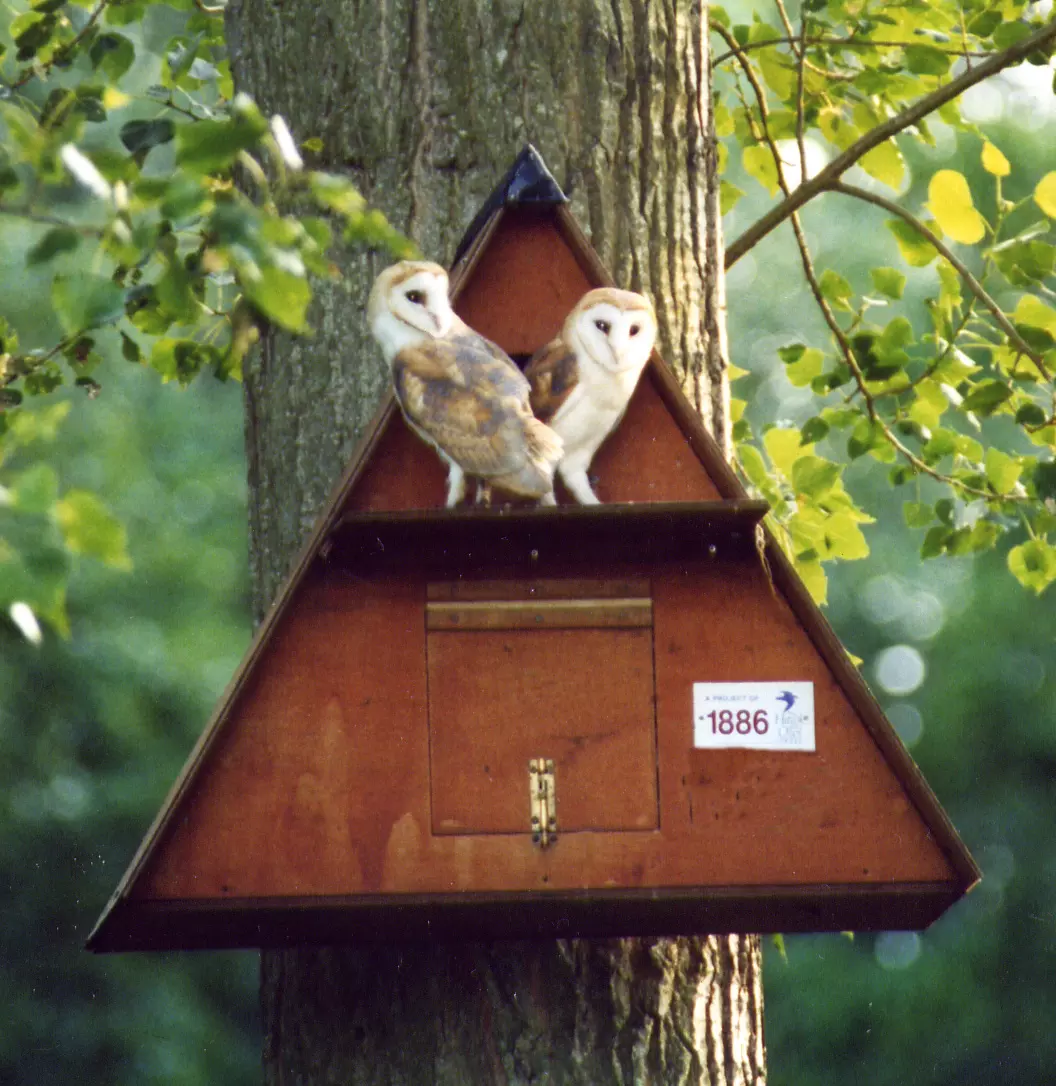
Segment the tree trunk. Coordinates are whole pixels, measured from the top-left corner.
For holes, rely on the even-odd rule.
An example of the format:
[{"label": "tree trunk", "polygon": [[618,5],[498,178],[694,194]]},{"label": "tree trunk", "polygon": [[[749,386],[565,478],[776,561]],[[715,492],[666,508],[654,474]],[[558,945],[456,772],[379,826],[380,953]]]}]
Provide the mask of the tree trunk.
[{"label": "tree trunk", "polygon": [[[728,426],[716,172],[708,90],[706,11],[698,0],[570,0],[564,4],[507,0],[284,0],[230,0],[226,20],[236,85],[254,96],[266,113],[280,112],[300,138],[319,137],[325,146],[314,164],[343,173],[431,258],[447,264],[464,229],[525,142],[534,143],[572,201],[572,208],[619,285],[649,293],[657,307],[661,348],[713,432],[726,443]],[[762,1083],[764,1079],[760,940],[749,936],[269,951],[261,958],[266,1082],[278,1083]],[[312,313],[313,339],[268,335],[248,363],[245,379],[252,568],[257,616],[263,613],[377,404],[388,377],[362,320],[366,293],[386,257],[349,253],[341,285],[323,285]]]}]

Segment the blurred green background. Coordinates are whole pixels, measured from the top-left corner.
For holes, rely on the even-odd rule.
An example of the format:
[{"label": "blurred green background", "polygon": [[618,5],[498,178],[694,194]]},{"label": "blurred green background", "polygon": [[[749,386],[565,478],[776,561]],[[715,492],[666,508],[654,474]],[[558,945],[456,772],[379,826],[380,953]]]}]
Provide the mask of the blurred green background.
[{"label": "blurred green background", "polygon": [[[86,562],[77,569],[70,588],[71,638],[32,647],[8,624],[0,624],[0,864],[7,906],[2,932],[0,1084],[254,1083],[260,1080],[256,955],[248,953],[93,957],[81,947],[249,641],[241,389],[208,380],[180,392],[134,364],[99,372],[103,393],[92,403],[70,392],[75,407],[52,445],[33,451],[55,466],[64,485],[98,489],[127,525],[134,570],[126,575]],[[1051,599],[1028,596],[1007,574],[1002,556],[921,564],[884,470],[858,462],[852,486],[880,520],[868,530],[871,558],[831,572],[829,615],[985,872],[984,884],[925,933],[786,938],[786,957],[767,944],[766,987],[770,1080],[775,1086],[1000,1083],[1037,1085],[1056,1064],[1056,977],[1053,827],[1056,823],[1056,622]],[[785,383],[775,348],[804,337],[821,340],[821,326],[802,290],[798,259],[782,229],[734,269],[729,284],[731,354],[750,374],[738,387],[754,422],[805,418],[805,394]],[[980,88],[970,106],[1014,165],[1009,187],[1027,192],[1050,165],[1055,128],[1031,87],[1008,80],[999,90]],[[864,290],[870,265],[898,263],[883,217],[832,195],[804,215],[819,269],[834,267]],[[28,344],[49,341],[34,312],[38,289],[11,248],[0,257],[1,307]],[[936,151],[912,157],[911,204],[939,165],[960,169],[982,188],[977,142],[942,131]],[[730,216],[728,236],[737,235],[766,201],[747,197]],[[906,296],[921,307],[932,271],[911,271]]]}]

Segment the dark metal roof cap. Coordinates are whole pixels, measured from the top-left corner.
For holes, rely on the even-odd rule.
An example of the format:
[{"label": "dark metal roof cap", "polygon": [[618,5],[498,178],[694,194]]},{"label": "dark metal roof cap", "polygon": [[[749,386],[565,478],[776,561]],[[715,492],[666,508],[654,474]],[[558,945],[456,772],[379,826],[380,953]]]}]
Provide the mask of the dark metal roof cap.
[{"label": "dark metal roof cap", "polygon": [[531,205],[553,207],[567,202],[567,198],[550,172],[539,153],[531,144],[526,144],[507,172],[487,199],[463,236],[457,248],[452,264],[457,264],[495,211],[504,207]]}]

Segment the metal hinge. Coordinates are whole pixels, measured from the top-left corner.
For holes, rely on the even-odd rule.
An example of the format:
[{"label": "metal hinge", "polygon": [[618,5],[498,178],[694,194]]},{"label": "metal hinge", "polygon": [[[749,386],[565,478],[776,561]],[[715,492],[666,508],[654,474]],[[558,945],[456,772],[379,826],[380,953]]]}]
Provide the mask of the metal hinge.
[{"label": "metal hinge", "polygon": [[542,758],[529,760],[530,819],[533,842],[545,849],[557,839],[556,792],[553,760]]}]

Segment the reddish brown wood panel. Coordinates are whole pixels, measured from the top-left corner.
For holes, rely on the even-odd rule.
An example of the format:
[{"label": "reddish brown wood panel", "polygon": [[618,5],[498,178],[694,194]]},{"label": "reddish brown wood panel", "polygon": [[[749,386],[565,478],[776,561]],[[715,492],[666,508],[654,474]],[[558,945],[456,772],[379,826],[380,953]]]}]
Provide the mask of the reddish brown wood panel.
[{"label": "reddish brown wood panel", "polygon": [[550,629],[455,632],[429,632],[428,657],[433,826],[438,833],[529,833],[528,760],[539,756],[555,762],[559,832],[655,828],[657,813],[652,641],[649,629]]},{"label": "reddish brown wood panel", "polygon": [[[425,579],[366,579],[315,570],[309,574],[170,827],[133,897],[156,900],[387,893],[431,893],[709,886],[959,884],[956,875],[890,767],[783,600],[773,594],[758,566],[717,560],[661,571],[581,560],[547,570],[548,591],[560,599],[562,573],[577,590],[591,574],[613,583],[653,577],[654,629],[606,630],[479,631],[427,635]],[[815,682],[818,751],[814,754],[692,750],[691,690],[694,681],[799,679]],[[557,762],[559,839],[544,852],[531,842],[528,823],[527,759],[542,756]]]},{"label": "reddish brown wood panel", "polygon": [[[938,881],[955,878],[955,873],[872,738],[783,599],[774,594],[759,566],[750,564],[714,563],[653,580],[663,830],[673,835],[688,835],[705,855],[709,878],[718,882],[809,883],[813,882]],[[692,749],[692,684],[697,681],[813,681],[814,685],[817,747],[815,753]]]},{"label": "reddish brown wood panel", "polygon": [[466,323],[513,355],[531,354],[557,335],[565,318],[583,294],[594,286],[584,273],[569,246],[555,224],[552,211],[507,210],[458,298],[455,309]]},{"label": "reddish brown wood panel", "polygon": [[410,836],[428,832],[428,766],[422,586],[390,580],[374,583],[320,574],[316,565],[281,624],[182,807],[180,816],[136,893],[155,898],[214,897],[376,891],[386,882],[386,869]]},{"label": "reddish brown wood panel", "polygon": [[443,508],[445,503],[447,470],[434,450],[409,430],[397,408],[385,426],[372,456],[356,483],[342,510],[342,515],[352,512],[384,511]]},{"label": "reddish brown wood panel", "polygon": [[[643,375],[619,426],[601,447],[593,462],[590,474],[597,478],[596,492],[603,502],[680,502],[720,500],[719,491],[661,398],[649,366]],[[559,484],[559,501],[572,501]]]}]

